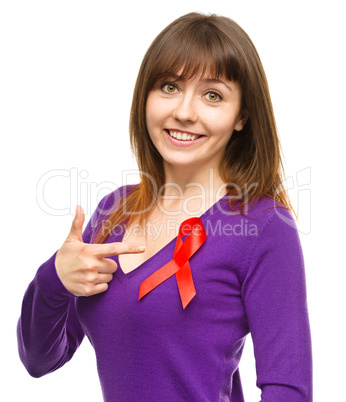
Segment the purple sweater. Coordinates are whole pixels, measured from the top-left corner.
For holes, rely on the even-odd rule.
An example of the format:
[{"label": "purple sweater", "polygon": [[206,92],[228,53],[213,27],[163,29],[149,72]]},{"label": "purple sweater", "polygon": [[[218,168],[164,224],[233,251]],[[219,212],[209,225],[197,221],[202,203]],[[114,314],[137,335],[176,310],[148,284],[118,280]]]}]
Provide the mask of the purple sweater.
[{"label": "purple sweater", "polygon": [[[22,310],[17,329],[20,359],[33,377],[40,377],[59,368],[69,361],[86,335],[95,349],[98,372],[105,401],[131,402],[136,401],[226,401],[239,402],[244,400],[239,369],[239,363],[247,334],[251,333],[256,361],[257,385],[262,391],[262,401],[273,402],[312,401],[312,363],[311,340],[307,306],[304,261],[299,237],[295,222],[288,211],[270,197],[265,197],[250,208],[245,217],[230,211],[226,195],[200,216],[208,237],[201,247],[190,259],[190,266],[197,294],[184,310],[182,307],[175,274],[138,301],[140,283],[173,258],[176,238],[136,269],[124,275],[117,256],[113,257],[119,266],[106,292],[89,297],[74,297],[63,285],[56,273],[55,254],[40,266],[23,299]],[[121,188],[103,198],[83,232],[84,242],[89,242],[96,222],[105,217],[102,211],[114,209],[126,186]],[[119,228],[105,242],[122,241],[123,233]]]}]

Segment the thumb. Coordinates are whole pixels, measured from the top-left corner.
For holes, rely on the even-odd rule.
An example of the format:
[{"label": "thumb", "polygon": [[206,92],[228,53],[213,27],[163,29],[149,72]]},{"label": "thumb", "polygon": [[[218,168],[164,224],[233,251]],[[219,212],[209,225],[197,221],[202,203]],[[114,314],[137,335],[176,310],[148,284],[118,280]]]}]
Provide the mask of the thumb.
[{"label": "thumb", "polygon": [[85,220],[85,216],[83,208],[79,205],[77,205],[76,208],[76,214],[72,223],[70,231],[68,238],[71,240],[76,240],[83,241],[82,237],[83,225]]}]

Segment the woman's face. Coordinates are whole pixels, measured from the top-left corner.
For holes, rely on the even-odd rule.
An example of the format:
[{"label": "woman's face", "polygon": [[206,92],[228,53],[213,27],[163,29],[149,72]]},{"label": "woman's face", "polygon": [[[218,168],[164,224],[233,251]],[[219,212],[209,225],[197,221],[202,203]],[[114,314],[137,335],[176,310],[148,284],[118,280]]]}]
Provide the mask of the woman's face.
[{"label": "woman's face", "polygon": [[159,81],[149,93],[146,108],[146,120],[148,132],[153,143],[163,158],[165,165],[170,164],[176,166],[212,167],[217,168],[222,157],[226,146],[234,130],[240,131],[243,127],[243,123],[240,117],[241,105],[241,89],[239,83],[223,79],[219,81],[207,75],[186,81],[176,81],[176,76],[172,75],[163,81]]}]

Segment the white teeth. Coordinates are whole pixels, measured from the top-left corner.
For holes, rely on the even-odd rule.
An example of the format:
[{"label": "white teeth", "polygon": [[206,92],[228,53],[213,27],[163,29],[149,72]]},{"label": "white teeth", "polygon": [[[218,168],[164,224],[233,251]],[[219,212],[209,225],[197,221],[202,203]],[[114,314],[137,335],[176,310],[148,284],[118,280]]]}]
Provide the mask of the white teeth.
[{"label": "white teeth", "polygon": [[182,134],[179,132],[169,131],[167,130],[170,135],[175,138],[179,140],[185,141],[188,140],[194,140],[199,136],[195,135],[192,135],[184,133]]}]

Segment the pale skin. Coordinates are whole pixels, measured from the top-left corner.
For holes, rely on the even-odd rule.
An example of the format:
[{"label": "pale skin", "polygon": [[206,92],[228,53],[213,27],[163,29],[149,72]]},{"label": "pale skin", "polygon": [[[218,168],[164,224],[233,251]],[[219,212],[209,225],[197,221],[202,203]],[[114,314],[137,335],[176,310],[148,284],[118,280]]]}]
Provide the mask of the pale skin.
[{"label": "pale skin", "polygon": [[69,292],[76,296],[90,296],[104,292],[108,289],[108,283],[113,279],[113,275],[117,268],[117,263],[108,257],[121,254],[140,253],[146,250],[139,247],[145,247],[138,243],[127,243],[117,242],[102,244],[94,244],[84,243],[82,237],[82,233],[85,217],[84,212],[81,206],[77,206],[75,218],[74,218],[69,235],[57,253],[55,263],[57,273],[62,283]]},{"label": "pale skin", "polygon": [[[149,93],[146,108],[146,117],[148,132],[153,143],[163,159],[166,183],[174,183],[174,186],[167,186],[165,190],[165,196],[177,195],[176,187],[183,193],[183,200],[200,192],[196,188],[196,183],[205,190],[206,194],[214,194],[225,185],[219,174],[218,169],[219,164],[233,131],[241,131],[247,119],[247,115],[241,116],[241,88],[239,83],[225,79],[215,80],[211,74],[207,73],[203,76],[198,76],[185,82],[178,80],[174,74],[158,82]],[[204,140],[197,145],[192,147],[181,148],[171,144],[164,132],[168,130],[187,132],[198,135],[205,135]],[[210,184],[210,174],[213,168],[213,185]]]}]

